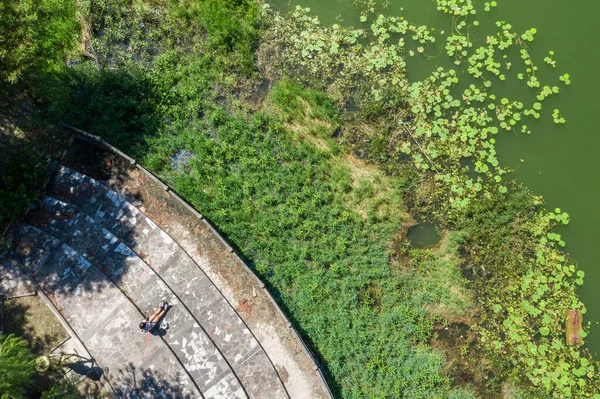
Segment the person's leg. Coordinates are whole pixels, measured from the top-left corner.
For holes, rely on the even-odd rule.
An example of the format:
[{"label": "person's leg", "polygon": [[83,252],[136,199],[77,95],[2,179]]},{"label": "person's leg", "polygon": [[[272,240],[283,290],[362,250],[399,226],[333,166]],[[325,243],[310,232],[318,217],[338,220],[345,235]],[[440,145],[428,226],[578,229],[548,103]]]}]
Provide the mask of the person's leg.
[{"label": "person's leg", "polygon": [[163,309],[162,308],[158,308],[148,319],[148,321],[151,321],[156,318],[161,311],[163,311]]},{"label": "person's leg", "polygon": [[165,314],[165,310],[160,308],[150,317],[149,322],[153,323],[157,323],[160,318]]}]

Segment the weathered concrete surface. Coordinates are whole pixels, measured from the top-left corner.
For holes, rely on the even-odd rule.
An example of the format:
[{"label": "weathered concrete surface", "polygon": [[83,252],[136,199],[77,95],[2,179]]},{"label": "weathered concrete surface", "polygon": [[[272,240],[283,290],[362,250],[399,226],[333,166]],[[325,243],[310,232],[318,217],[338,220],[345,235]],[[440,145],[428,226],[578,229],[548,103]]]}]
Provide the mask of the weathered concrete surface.
[{"label": "weathered concrete surface", "polygon": [[[217,374],[224,382],[223,389],[229,389],[228,398],[243,395],[243,391],[233,389],[238,380],[250,398],[283,398],[288,396],[276,370],[260,344],[224,297],[198,266],[172,238],[126,200],[102,184],[80,173],[60,167],[49,186],[49,193],[71,203],[66,204],[51,198],[46,199],[42,212],[30,218],[32,222],[73,245],[99,264],[101,268],[135,303],[140,302],[143,306],[144,294],[150,290],[175,298],[189,311],[186,328],[193,328],[193,320],[197,322],[198,331],[194,332],[196,340],[200,329],[208,335],[233,371],[233,375],[226,375],[222,367]],[[202,351],[190,348],[189,336],[182,331],[178,337],[171,337],[169,343],[175,348],[182,346],[178,352],[191,375],[198,374],[193,362]]]},{"label": "weathered concrete surface", "polygon": [[164,384],[173,392],[175,397],[195,398],[202,397],[189,375],[184,372],[180,363],[160,337],[140,333],[137,325],[142,315],[106,277],[88,261],[64,243],[33,227],[21,226],[16,234],[15,252],[22,258],[23,265],[28,268],[41,286],[98,362],[106,376],[116,390],[125,393],[134,393],[135,386],[128,386],[122,376],[128,369],[155,371],[159,372]]},{"label": "weathered concrete surface", "polygon": [[71,247],[104,272],[115,285],[126,294],[132,303],[148,315],[154,311],[160,298],[165,298],[174,306],[165,317],[171,327],[164,332],[163,338],[169,345],[206,397],[214,397],[215,393],[228,398],[245,398],[244,390],[226,361],[185,305],[180,303],[179,299],[154,271],[122,242],[92,218],[68,204],[50,197],[45,197],[42,203],[30,212],[26,221],[57,238]]},{"label": "weathered concrete surface", "polygon": [[0,260],[0,298],[5,298],[5,299],[35,294],[35,286],[26,273],[20,267],[17,260],[11,255],[9,255]]},{"label": "weathered concrete surface", "polygon": [[119,169],[118,178],[112,178],[113,188],[137,203],[139,210],[148,216],[174,239],[200,267],[224,296],[235,308],[273,362],[291,398],[308,399],[329,397],[310,357],[306,355],[300,344],[293,335],[287,323],[254,276],[243,266],[237,257],[229,251],[206,225],[182,206],[159,185],[135,168]]}]

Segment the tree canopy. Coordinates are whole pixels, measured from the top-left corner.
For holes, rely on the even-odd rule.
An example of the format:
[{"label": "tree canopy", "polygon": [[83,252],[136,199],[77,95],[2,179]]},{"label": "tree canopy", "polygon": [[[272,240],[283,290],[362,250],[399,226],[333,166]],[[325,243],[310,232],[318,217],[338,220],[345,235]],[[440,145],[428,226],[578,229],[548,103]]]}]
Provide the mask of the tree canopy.
[{"label": "tree canopy", "polygon": [[3,399],[11,397],[16,399],[25,398],[24,389],[31,383],[31,379],[35,371],[34,357],[29,348],[29,344],[25,340],[14,335],[15,334],[11,334],[5,337],[0,334],[0,375],[3,375],[0,379],[0,398]]},{"label": "tree canopy", "polygon": [[65,56],[71,49],[80,30],[77,20],[75,3],[71,1],[55,0],[0,0],[0,57],[0,80],[4,80],[14,83],[23,75],[29,72],[49,72],[63,67]]}]

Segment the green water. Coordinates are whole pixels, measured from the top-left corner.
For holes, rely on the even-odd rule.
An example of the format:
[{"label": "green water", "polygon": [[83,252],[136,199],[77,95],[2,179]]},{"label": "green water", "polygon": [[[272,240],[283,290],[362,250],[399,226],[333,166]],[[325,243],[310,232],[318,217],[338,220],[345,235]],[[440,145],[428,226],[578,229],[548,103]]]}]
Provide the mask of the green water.
[{"label": "green water", "polygon": [[413,227],[408,230],[407,238],[413,248],[430,248],[435,246],[439,241],[440,237],[436,230],[435,225],[427,223],[420,223]]},{"label": "green water", "polygon": [[[600,80],[596,76],[600,62],[600,53],[597,49],[598,29],[600,25],[600,1],[594,0],[567,1],[563,0],[497,0],[499,5],[489,13],[483,13],[482,1],[478,3],[476,19],[480,21],[480,29],[494,29],[495,20],[504,20],[520,31],[535,27],[538,33],[530,52],[539,69],[537,75],[542,83],[561,87],[561,94],[545,100],[541,120],[526,120],[532,132],[530,136],[517,133],[501,133],[496,144],[501,164],[517,167],[516,178],[545,198],[549,207],[559,207],[571,215],[571,223],[559,231],[567,243],[566,249],[586,274],[585,285],[578,291],[587,308],[586,321],[600,321],[600,290],[595,289],[600,283],[600,269],[597,258],[600,254],[600,213],[596,205],[600,200],[600,136],[597,132],[596,119],[600,114],[600,101],[594,93],[600,93]],[[323,1],[319,0],[270,0],[274,7],[283,10],[293,8],[297,4],[310,8],[324,24],[340,23],[358,26],[358,15],[350,0]],[[384,14],[405,16],[412,23],[425,24],[438,30],[450,31],[450,20],[437,10],[433,0],[390,0],[388,6],[379,11]],[[456,68],[443,53],[439,58],[429,59],[422,56],[408,57],[408,76],[410,80],[423,79],[437,65]],[[512,99],[530,102],[533,98],[532,91],[521,81],[507,73],[507,81],[501,84],[494,82],[492,92]],[[592,332],[587,338],[589,349],[600,354],[600,327],[592,326]],[[542,62],[549,50],[554,50],[558,67],[554,70]],[[554,108],[558,108],[567,120],[566,125],[554,125],[551,115]],[[572,85],[566,87],[557,80],[558,74],[571,74]],[[429,48],[425,53],[437,55],[439,48]],[[483,37],[485,30],[474,34]]]}]

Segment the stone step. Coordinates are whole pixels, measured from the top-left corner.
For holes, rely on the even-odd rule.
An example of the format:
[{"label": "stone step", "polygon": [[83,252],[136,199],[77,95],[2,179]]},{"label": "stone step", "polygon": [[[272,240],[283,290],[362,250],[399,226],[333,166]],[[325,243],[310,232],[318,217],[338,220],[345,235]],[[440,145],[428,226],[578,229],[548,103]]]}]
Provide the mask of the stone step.
[{"label": "stone step", "polygon": [[247,394],[252,398],[272,398],[277,399],[289,397],[273,365],[260,345],[239,316],[202,270],[172,238],[124,198],[104,185],[86,176],[64,167],[59,167],[49,186],[49,194],[71,204],[90,217],[113,234],[148,264],[163,280],[187,307],[217,346],[240,380]]},{"label": "stone step", "polygon": [[[18,259],[15,255],[11,253],[4,258],[0,257],[0,299],[12,298],[35,294],[36,290],[35,284],[31,280],[27,274],[19,264]],[[0,324],[1,326],[2,320],[1,319]]]},{"label": "stone step", "polygon": [[136,306],[149,315],[154,311],[160,298],[165,298],[174,305],[165,318],[170,324],[163,337],[200,388],[206,398],[222,397],[231,398],[246,398],[243,388],[232,370],[216,347],[184,304],[179,303],[178,298],[154,271],[130,249],[109,231],[101,226],[96,221],[73,206],[59,200],[46,196],[41,203],[29,212],[26,222],[64,242],[101,270]]},{"label": "stone step", "polygon": [[21,258],[23,265],[31,271],[38,283],[94,357],[115,390],[122,392],[131,392],[130,382],[124,375],[129,370],[138,370],[142,373],[159,371],[163,384],[178,392],[177,396],[195,398],[202,398],[201,394],[178,360],[163,340],[156,336],[140,333],[138,325],[143,316],[129,300],[96,267],[70,247],[54,237],[34,227],[21,225],[16,233],[15,251]]}]

